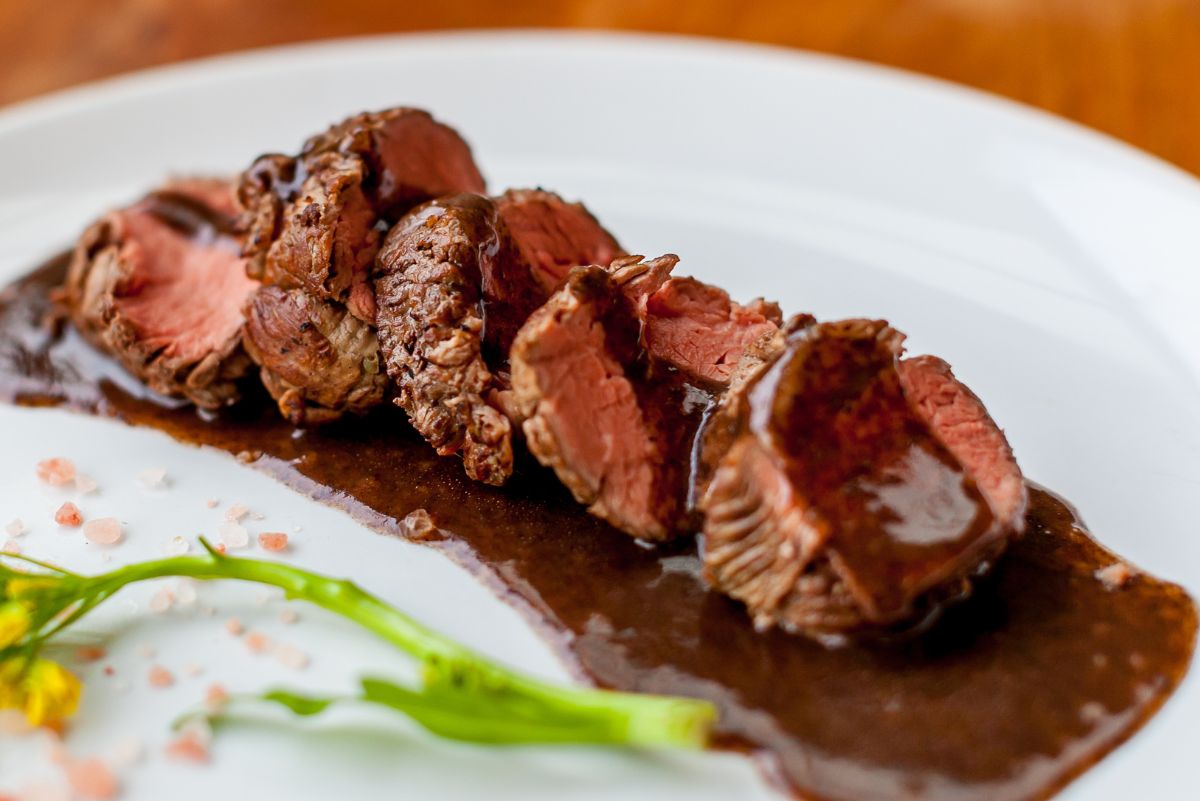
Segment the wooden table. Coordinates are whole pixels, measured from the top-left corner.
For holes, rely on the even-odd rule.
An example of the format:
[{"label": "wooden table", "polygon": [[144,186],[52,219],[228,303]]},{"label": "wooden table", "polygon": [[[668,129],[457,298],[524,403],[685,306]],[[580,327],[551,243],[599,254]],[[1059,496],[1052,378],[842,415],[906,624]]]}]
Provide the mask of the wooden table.
[{"label": "wooden table", "polygon": [[415,3],[397,0],[0,0],[0,105],[81,82],[162,63],[252,47],[357,34],[471,27],[560,27],[643,30],[723,37],[786,45],[889,64],[975,86],[1044,108],[1116,136],[1200,174],[1200,0],[691,0],[456,0]]}]

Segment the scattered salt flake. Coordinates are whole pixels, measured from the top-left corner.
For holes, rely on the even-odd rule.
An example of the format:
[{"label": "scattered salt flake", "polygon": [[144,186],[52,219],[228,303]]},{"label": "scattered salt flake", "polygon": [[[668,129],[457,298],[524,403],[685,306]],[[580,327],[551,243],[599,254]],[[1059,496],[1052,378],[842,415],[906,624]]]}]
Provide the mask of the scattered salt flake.
[{"label": "scattered salt flake", "polygon": [[74,486],[76,491],[82,494],[90,494],[94,492],[98,489],[98,485],[96,481],[87,475],[77,474],[74,479]]},{"label": "scattered salt flake", "polygon": [[70,761],[65,768],[66,780],[78,797],[95,801],[104,801],[115,798],[119,791],[119,785],[113,772],[103,760],[96,758]]},{"label": "scattered salt flake", "polygon": [[267,515],[257,511],[252,511],[250,514],[250,519],[257,521],[265,520]]},{"label": "scattered salt flake", "polygon": [[1107,713],[1106,707],[1099,703],[1094,701],[1090,701],[1083,704],[1079,710],[1079,717],[1085,723],[1093,725],[1100,722],[1104,718]]},{"label": "scattered salt flake", "polygon": [[210,498],[205,501],[206,508],[212,509],[216,508],[220,502],[217,498]]},{"label": "scattered salt flake", "polygon": [[209,744],[211,740],[211,732],[205,727],[189,723],[179,735],[169,742],[165,748],[165,754],[168,758],[203,763],[207,763],[209,759]]},{"label": "scattered salt flake", "polygon": [[295,624],[299,619],[298,613],[292,609],[285,609],[280,612],[279,617],[281,622],[287,625]]},{"label": "scattered salt flake", "polygon": [[11,555],[17,555],[21,553],[21,545],[14,539],[8,539],[0,549],[0,552]]},{"label": "scattered salt flake", "polygon": [[165,668],[160,665],[153,665],[148,673],[148,681],[151,686],[157,688],[166,688],[172,686],[175,681],[173,674]]},{"label": "scattered salt flake", "polygon": [[287,645],[281,645],[275,651],[275,656],[278,661],[286,667],[296,670],[304,670],[309,664],[310,660],[308,655],[303,651],[295,646]]},{"label": "scattered salt flake", "polygon": [[269,638],[264,634],[260,632],[251,632],[246,635],[245,640],[246,645],[253,653],[260,654],[264,653],[270,650],[272,644]]},{"label": "scattered salt flake", "polygon": [[43,780],[25,785],[19,792],[17,796],[18,801],[72,801],[72,795],[66,784]]},{"label": "scattered salt flake", "polygon": [[298,524],[293,526],[292,530],[294,533],[298,533],[302,531],[302,526]]},{"label": "scattered salt flake", "polygon": [[175,594],[177,603],[183,606],[191,606],[195,604],[197,600],[197,595],[196,582],[187,578],[183,578],[176,583]]},{"label": "scattered salt flake", "polygon": [[192,678],[198,677],[204,673],[204,667],[197,663],[190,663],[184,667],[184,673],[187,677]]},{"label": "scattered salt flake", "polygon": [[20,518],[15,518],[6,524],[4,530],[7,535],[14,538],[19,537],[26,533],[27,530],[23,522]]},{"label": "scattered salt flake", "polygon": [[120,738],[113,746],[110,758],[115,768],[122,769],[132,767],[143,760],[145,752],[145,746],[140,738],[131,735]]},{"label": "scattered salt flake", "polygon": [[204,700],[204,704],[207,709],[213,712],[220,711],[228,703],[230,696],[227,690],[221,684],[215,683],[209,686],[206,691]]},{"label": "scattered salt flake", "polygon": [[38,463],[36,469],[37,477],[42,481],[53,486],[63,486],[74,481],[76,472],[74,463],[67,459],[61,458],[51,458]]},{"label": "scattered salt flake", "polygon": [[107,652],[104,647],[95,645],[80,645],[75,648],[74,654],[76,661],[83,663],[91,663],[106,658]]},{"label": "scattered salt flake", "polygon": [[123,536],[121,523],[115,518],[107,517],[93,519],[84,524],[83,531],[85,538],[93,544],[104,546],[114,545],[120,542]]},{"label": "scattered salt flake", "polygon": [[438,537],[440,532],[425,508],[419,508],[410,512],[401,522],[401,527],[407,537],[420,541]]},{"label": "scattered salt flake", "polygon": [[112,685],[112,690],[119,694],[125,694],[129,692],[131,688],[129,682],[123,679],[116,679]]},{"label": "scattered salt flake", "polygon": [[289,539],[287,533],[277,532],[265,532],[258,535],[258,541],[259,545],[263,550],[271,552],[281,552],[287,549],[289,543]]},{"label": "scattered salt flake", "polygon": [[100,559],[102,563],[109,563],[113,560],[111,554],[107,552],[100,553]]},{"label": "scattered salt flake", "polygon": [[72,527],[77,527],[83,524],[83,516],[80,510],[75,504],[68,501],[63,503],[56,511],[54,517],[55,523],[61,526]]},{"label": "scattered salt flake", "polygon": [[13,736],[22,735],[30,731],[32,727],[29,723],[24,713],[15,709],[0,709],[0,736]]},{"label": "scattered salt flake", "polygon": [[1123,587],[1134,577],[1135,572],[1127,563],[1117,562],[1097,570],[1094,575],[1109,590],[1115,590]]},{"label": "scattered salt flake", "polygon": [[148,489],[161,489],[169,486],[166,469],[162,467],[155,467],[146,469],[140,472],[137,477],[138,482]]},{"label": "scattered salt flake", "polygon": [[190,548],[190,544],[187,538],[179,535],[173,537],[165,542],[162,549],[164,554],[170,556],[176,556],[186,554]]},{"label": "scattered salt flake", "polygon": [[235,637],[241,636],[244,631],[243,626],[239,619],[235,617],[227,620],[225,624],[226,631],[231,635]]},{"label": "scattered salt flake", "polygon": [[151,598],[148,604],[149,611],[156,614],[162,614],[169,610],[175,603],[175,595],[171,589],[164,587],[157,590]]},{"label": "scattered salt flake", "polygon": [[249,541],[249,535],[245,528],[238,523],[230,520],[225,520],[218,527],[218,533],[221,539],[221,543],[228,548],[233,549],[242,548],[248,545]]},{"label": "scattered salt flake", "polygon": [[248,515],[250,510],[244,504],[234,504],[227,508],[225,512],[225,519],[234,522],[239,522]]}]

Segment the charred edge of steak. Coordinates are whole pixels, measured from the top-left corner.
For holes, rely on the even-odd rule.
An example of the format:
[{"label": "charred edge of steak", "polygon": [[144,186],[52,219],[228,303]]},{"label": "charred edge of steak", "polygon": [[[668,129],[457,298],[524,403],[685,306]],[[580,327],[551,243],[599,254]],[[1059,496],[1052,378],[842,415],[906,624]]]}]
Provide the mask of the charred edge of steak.
[{"label": "charred edge of steak", "polygon": [[617,241],[581,203],[569,203],[556,194],[540,189],[511,189],[494,199],[498,211],[520,252],[520,256],[536,278],[546,298],[562,286],[571,268],[583,265],[607,265],[625,253]]},{"label": "charred edge of steak", "polygon": [[260,367],[261,379],[286,419],[296,425],[312,425],[332,421],[345,413],[362,414],[382,402],[388,382],[381,369],[378,343],[374,330],[338,304],[318,299],[303,290],[263,285],[246,303],[245,347],[250,356]]},{"label": "charred edge of steak", "polygon": [[246,233],[245,253],[251,260],[248,270],[253,277],[287,287],[303,287],[319,297],[343,302],[358,319],[373,323],[375,309],[368,275],[386,228],[416,204],[438,196],[464,191],[481,192],[486,188],[467,145],[456,132],[418,109],[399,108],[357,115],[308,140],[298,158],[271,154],[259,158],[242,176],[238,194],[244,211],[240,222]]},{"label": "charred edge of steak", "polygon": [[172,182],[131,206],[111,212],[88,228],[76,245],[60,297],[76,327],[96,346],[114,356],[133,374],[162,395],[185,398],[203,408],[213,409],[234,403],[240,396],[240,380],[249,372],[250,362],[242,348],[241,304],[256,284],[246,277],[239,242],[233,234],[234,199],[229,181],[191,179]]},{"label": "charred edge of steak", "polygon": [[[932,617],[945,604],[969,595],[973,579],[994,562],[1023,524],[1024,484],[1006,441],[976,397],[955,380],[944,363],[927,357],[899,362],[902,336],[879,321],[847,321],[803,328],[764,347],[779,351],[773,362],[753,367],[730,394],[736,407],[723,409],[725,430],[709,432],[711,448],[726,447],[701,503],[705,516],[704,575],[716,588],[745,603],[759,628],[778,626],[826,641],[904,630]],[[906,513],[926,531],[943,523],[960,536],[913,545],[891,538],[892,526],[906,522]],[[812,464],[806,469],[796,469],[797,454],[803,450]],[[831,410],[824,416],[804,402],[804,397]],[[925,520],[926,506],[936,511]]]},{"label": "charred edge of steak", "polygon": [[[397,387],[396,403],[404,409],[416,429],[443,455],[461,453],[468,476],[493,485],[503,484],[512,471],[512,427],[509,418],[497,408],[496,394],[508,389],[488,365],[484,342],[514,335],[503,331],[514,331],[537,300],[520,289],[519,275],[511,275],[511,246],[497,224],[495,207],[488,199],[475,195],[461,195],[429,203],[408,214],[389,234],[377,259],[375,289],[378,306],[377,325],[387,372]],[[495,304],[484,304],[485,289],[516,306],[507,309],[499,297]]]},{"label": "charred edge of steak", "polygon": [[689,530],[686,508],[688,457],[704,399],[696,404],[695,389],[680,381],[673,371],[661,371],[640,347],[640,324],[634,305],[607,269],[596,266],[574,268],[565,286],[531,317],[517,336],[511,355],[513,389],[530,451],[542,464],[549,467],[589,511],[631,535],[648,540],[665,540]]}]

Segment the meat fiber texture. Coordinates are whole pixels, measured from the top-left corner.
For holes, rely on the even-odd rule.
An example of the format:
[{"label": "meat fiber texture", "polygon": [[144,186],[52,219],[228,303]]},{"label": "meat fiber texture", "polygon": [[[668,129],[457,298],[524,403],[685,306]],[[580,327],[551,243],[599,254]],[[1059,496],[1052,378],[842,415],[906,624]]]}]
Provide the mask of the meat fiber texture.
[{"label": "meat fiber texture", "polygon": [[854,320],[817,325],[806,320],[773,342],[774,356],[755,355],[726,401],[726,433],[712,441],[722,452],[701,506],[705,516],[704,575],[717,589],[744,602],[759,627],[777,626],[825,640],[912,627],[929,618],[946,602],[967,596],[974,581],[1024,529],[1025,485],[1008,443],[977,397],[956,380],[946,363],[932,357],[901,359],[903,336],[882,321]]},{"label": "meat fiber texture", "polygon": [[513,427],[507,380],[508,351],[519,328],[548,297],[545,274],[551,264],[587,264],[621,252],[615,241],[583,207],[542,190],[513,190],[492,200],[468,193],[433,201],[414,210],[392,229],[378,259],[375,289],[378,300],[377,322],[387,371],[396,385],[396,403],[405,409],[414,426],[442,455],[461,454],[469,476],[490,484],[503,484],[513,470]]},{"label": "meat fiber texture", "polygon": [[74,324],[89,340],[118,359],[130,372],[163,395],[185,398],[203,408],[214,409],[234,402],[240,397],[239,382],[251,366],[242,348],[242,305],[258,284],[247,277],[240,239],[232,233],[236,205],[232,184],[221,180],[182,180],[171,182],[136,203],[109,213],[86,230],[74,249],[62,295]]},{"label": "meat fiber texture", "polygon": [[459,191],[483,191],[484,183],[465,142],[452,130],[421,110],[400,108],[354,116],[306,142],[299,156],[266,155],[244,173],[239,187],[251,274],[278,290],[260,290],[246,309],[250,334],[248,351],[260,368],[261,379],[286,418],[301,426],[333,421],[345,413],[362,414],[384,400],[386,386],[374,328],[376,309],[371,273],[387,227],[411,207],[434,196]]},{"label": "meat fiber texture", "polygon": [[669,254],[649,261],[637,256],[619,257],[605,269],[597,266],[572,270],[566,283],[522,328],[511,353],[514,403],[532,454],[551,469],[592,512],[637,538],[661,541],[696,529],[697,520],[692,507],[692,454],[707,411],[726,386],[745,348],[778,328],[778,308],[758,300],[746,307],[733,302],[724,291],[691,278],[671,277],[679,258]]},{"label": "meat fiber texture", "polygon": [[369,324],[375,320],[369,272],[383,237],[380,232],[414,206],[431,198],[462,192],[484,192],[485,184],[466,143],[454,130],[434,120],[427,112],[410,108],[396,108],[353,116],[307,141],[297,157],[270,154],[259,158],[242,176],[238,194],[244,208],[243,225],[247,229],[246,253],[251,259],[251,274],[267,283],[306,290],[319,299],[344,303],[352,314]]}]

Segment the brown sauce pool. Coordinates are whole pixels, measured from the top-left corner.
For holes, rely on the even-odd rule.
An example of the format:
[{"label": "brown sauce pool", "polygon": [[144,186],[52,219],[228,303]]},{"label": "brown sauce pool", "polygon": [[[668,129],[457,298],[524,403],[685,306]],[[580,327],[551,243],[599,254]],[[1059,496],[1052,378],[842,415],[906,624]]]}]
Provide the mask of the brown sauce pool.
[{"label": "brown sauce pool", "polygon": [[703,587],[694,542],[650,550],[583,512],[547,471],[524,464],[508,487],[500,491],[467,480],[457,460],[439,458],[410,430],[396,409],[319,430],[296,432],[260,397],[215,417],[162,403],[68,328],[56,332],[44,326],[48,290],[61,279],[65,261],[58,259],[0,293],[0,399],[30,405],[58,405],[160,429],[181,441],[225,449],[305,494],[341,509],[383,533],[404,535],[399,521],[416,508],[426,508],[444,533],[428,543],[472,570],[541,628],[576,674],[605,687],[706,697],[719,706],[718,745],[754,754],[774,780],[800,798],[827,801],[918,799],[969,801],[1030,801],[1049,797],[1135,732],[1175,690],[1189,666],[1197,624],[1196,607],[1182,588],[1139,574],[1120,589],[1108,589],[1094,574],[1117,560],[1087,536],[1069,506],[1047,491],[1032,487],[1028,531],[969,602],[951,609],[932,631],[908,642],[830,650],[795,636],[756,633],[738,604]]}]

